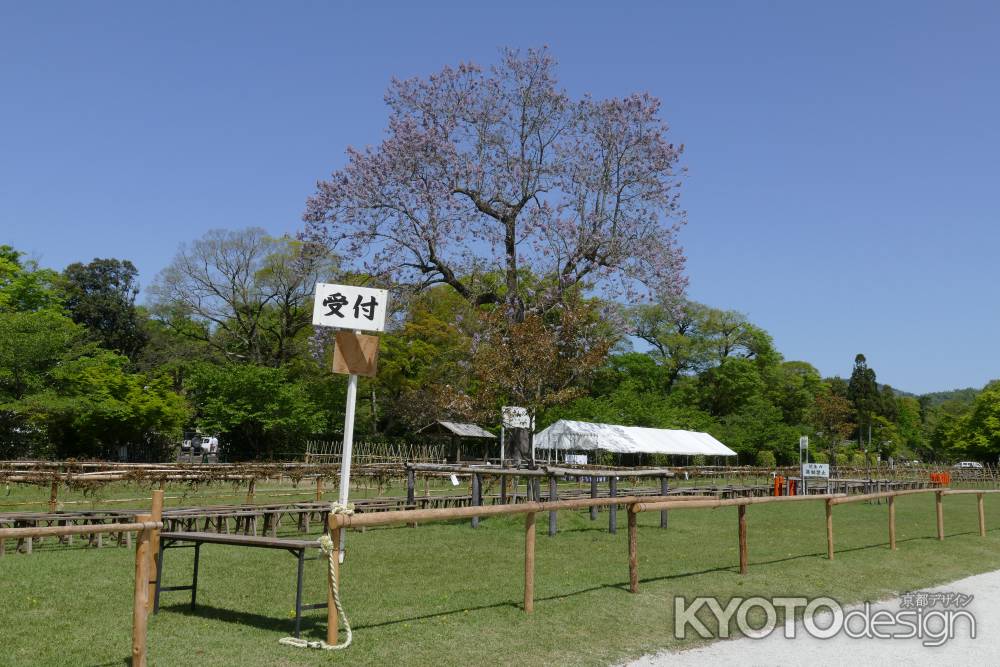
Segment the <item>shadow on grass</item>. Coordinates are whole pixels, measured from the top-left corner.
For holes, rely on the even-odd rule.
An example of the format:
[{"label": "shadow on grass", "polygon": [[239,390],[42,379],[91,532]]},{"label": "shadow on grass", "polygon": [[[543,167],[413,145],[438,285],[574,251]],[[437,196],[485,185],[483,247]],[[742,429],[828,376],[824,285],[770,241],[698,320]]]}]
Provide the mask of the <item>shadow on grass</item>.
[{"label": "shadow on grass", "polygon": [[[238,611],[200,604],[194,611],[187,602],[161,607],[161,610],[188,616],[211,619],[255,627],[267,631],[279,631],[286,628],[290,635],[294,627],[294,619],[279,619],[250,612]],[[353,630],[373,629],[405,623],[435,619],[470,612],[504,608],[520,609],[522,605],[518,602],[510,600],[491,604],[447,610],[372,623],[354,625]],[[628,594],[629,582],[611,582],[542,597],[536,597],[536,602],[558,600],[605,590],[614,590]],[[639,578],[639,582],[648,584],[720,572],[738,573],[738,566],[723,566],[654,577]],[[768,560],[750,561],[749,566],[773,565],[792,561],[815,558],[826,559],[826,551],[817,551]],[[326,627],[326,617],[302,616],[301,627],[303,637]],[[848,553],[876,549],[888,549],[888,542],[877,543],[838,549],[834,553]],[[937,536],[921,536],[896,540],[897,544],[926,541],[937,541]],[[945,534],[946,538],[978,534],[978,530]],[[599,530],[599,528],[586,528],[568,529],[564,532]],[[98,667],[108,667],[122,663],[112,662]],[[1000,529],[991,529],[986,532],[996,532]],[[130,664],[127,658],[124,664]]]}]

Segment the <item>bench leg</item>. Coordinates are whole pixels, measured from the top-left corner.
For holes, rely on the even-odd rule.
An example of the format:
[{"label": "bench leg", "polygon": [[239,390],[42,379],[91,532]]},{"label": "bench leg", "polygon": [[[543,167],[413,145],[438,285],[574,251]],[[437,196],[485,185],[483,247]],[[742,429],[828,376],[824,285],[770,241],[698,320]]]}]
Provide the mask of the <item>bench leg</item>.
[{"label": "bench leg", "polygon": [[161,589],[161,584],[163,569],[163,562],[165,547],[165,542],[161,540],[159,547],[159,551],[157,563],[158,565],[156,572],[156,576],[153,611],[154,614],[158,613],[159,602]]},{"label": "bench leg", "polygon": [[300,635],[300,631],[302,608],[303,574],[304,570],[304,558],[305,550],[298,550],[297,577],[297,584],[295,608],[295,626],[294,637],[298,638]]},{"label": "bench leg", "polygon": [[198,577],[201,543],[195,543],[195,549],[192,586],[191,609],[194,610],[196,605],[196,601]]}]

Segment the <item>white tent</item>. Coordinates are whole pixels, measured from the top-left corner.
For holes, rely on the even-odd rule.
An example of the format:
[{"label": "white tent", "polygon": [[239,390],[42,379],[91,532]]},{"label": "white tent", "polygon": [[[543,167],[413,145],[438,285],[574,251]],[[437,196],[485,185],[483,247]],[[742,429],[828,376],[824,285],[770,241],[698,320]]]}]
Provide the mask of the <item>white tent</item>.
[{"label": "white tent", "polygon": [[559,420],[533,436],[535,449],[546,449],[564,451],[599,450],[623,454],[643,453],[648,454],[725,456],[736,456],[735,452],[707,433],[681,430],[648,428],[565,420]]}]

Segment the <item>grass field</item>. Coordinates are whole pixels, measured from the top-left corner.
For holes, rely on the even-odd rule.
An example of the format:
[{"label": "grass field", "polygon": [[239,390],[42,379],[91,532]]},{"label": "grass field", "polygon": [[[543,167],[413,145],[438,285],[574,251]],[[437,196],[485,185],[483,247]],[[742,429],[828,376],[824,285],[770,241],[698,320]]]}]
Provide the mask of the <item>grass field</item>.
[{"label": "grass field", "polygon": [[[547,538],[544,515],[539,515],[535,613],[529,617],[520,610],[523,570],[523,523],[516,519],[488,519],[473,531],[467,523],[379,529],[348,535],[348,560],[343,569],[343,599],[355,629],[355,644],[345,652],[328,653],[282,646],[276,641],[290,632],[294,590],[294,559],[286,553],[210,545],[203,547],[198,611],[188,611],[186,593],[165,593],[161,612],[150,620],[149,647],[151,665],[248,665],[383,664],[466,665],[473,663],[603,665],[673,645],[673,596],[717,595],[722,599],[751,595],[829,595],[845,602],[880,598],[1000,567],[1000,499],[987,494],[987,538],[978,537],[974,495],[945,498],[946,541],[936,540],[933,495],[897,499],[898,552],[887,550],[886,505],[853,504],[835,507],[836,560],[826,561],[822,502],[748,507],[750,574],[737,574],[736,508],[673,511],[669,530],[658,529],[658,514],[639,515],[639,595],[628,594],[624,513],[618,535],[607,534],[606,513],[593,523],[584,512],[560,512],[560,533]],[[124,665],[129,653],[134,553],[123,548],[39,548],[33,556],[9,555],[0,560],[0,662],[6,665]],[[190,575],[190,550],[168,551],[165,583],[186,583]],[[307,602],[324,600],[323,563],[307,563]],[[325,636],[325,611],[312,611],[304,619],[305,638]]]}]

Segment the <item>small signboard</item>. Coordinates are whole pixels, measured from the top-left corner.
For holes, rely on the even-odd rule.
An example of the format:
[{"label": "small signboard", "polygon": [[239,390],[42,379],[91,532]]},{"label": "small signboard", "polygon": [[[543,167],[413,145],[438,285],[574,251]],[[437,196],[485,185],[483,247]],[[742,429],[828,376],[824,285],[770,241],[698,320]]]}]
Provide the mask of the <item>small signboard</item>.
[{"label": "small signboard", "polygon": [[829,464],[813,463],[802,463],[802,476],[805,478],[813,477],[814,478],[829,478]]},{"label": "small signboard", "polygon": [[799,446],[800,452],[808,450],[808,446],[809,440],[808,436],[800,436],[799,442]]},{"label": "small signboard", "polygon": [[317,283],[315,291],[313,317],[313,325],[352,330],[375,331],[384,331],[388,301],[388,290],[335,284]]},{"label": "small signboard", "polygon": [[377,370],[377,363],[379,348],[379,338],[375,336],[359,334],[349,331],[340,331],[336,332],[332,369],[334,373],[347,374],[353,374],[368,377],[375,377]]},{"label": "small signboard", "polygon": [[531,419],[527,409],[523,407],[509,406],[504,406],[502,409],[502,420],[504,428],[531,428]]}]

